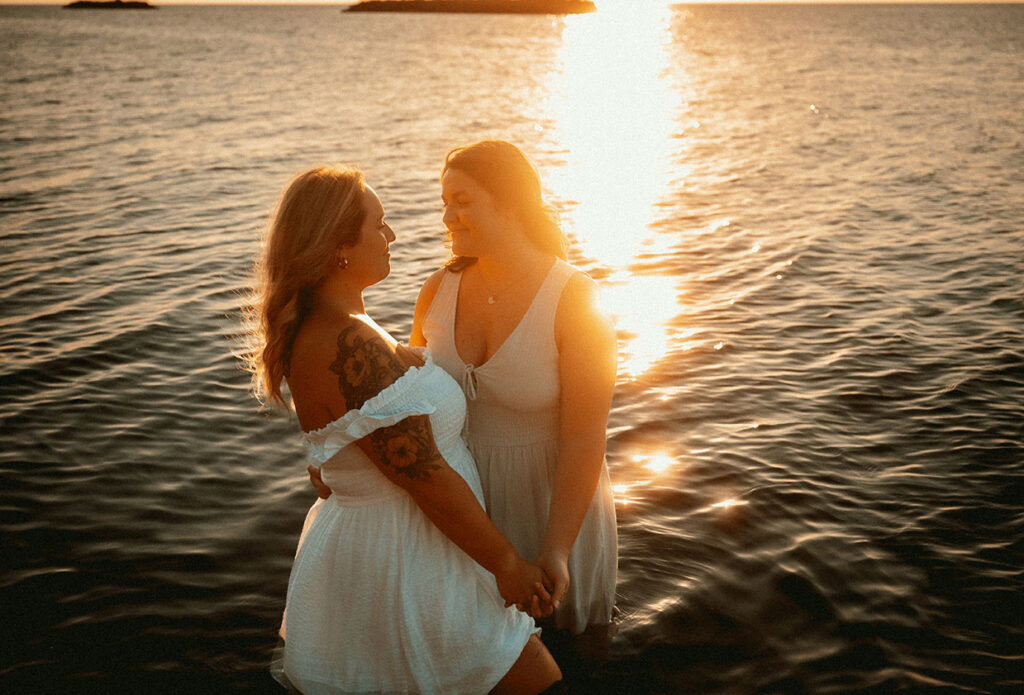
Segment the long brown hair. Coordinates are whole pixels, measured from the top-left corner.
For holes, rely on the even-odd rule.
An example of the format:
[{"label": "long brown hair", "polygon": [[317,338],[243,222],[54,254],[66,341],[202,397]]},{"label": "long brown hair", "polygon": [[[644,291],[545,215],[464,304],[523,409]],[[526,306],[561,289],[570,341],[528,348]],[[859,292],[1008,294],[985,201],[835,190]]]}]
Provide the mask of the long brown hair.
[{"label": "long brown hair", "polygon": [[315,288],[337,262],[337,252],[342,246],[357,243],[366,214],[362,195],[366,188],[364,175],[356,169],[328,166],[313,169],[295,176],[286,188],[264,237],[262,251],[255,267],[256,282],[246,316],[249,350],[246,355],[246,365],[253,375],[253,391],[262,404],[271,401],[286,406],[281,389],[283,380],[288,374],[292,346],[299,329],[311,310]]},{"label": "long brown hair", "polygon": [[[467,146],[456,147],[447,153],[441,177],[450,169],[456,169],[468,175],[491,195],[496,205],[516,216],[523,225],[528,239],[537,248],[564,260],[567,256],[568,242],[558,223],[555,211],[544,202],[539,175],[535,167],[521,150],[511,143],[500,140],[483,140]],[[453,256],[447,265],[450,270],[458,271],[473,263],[473,258]]]}]

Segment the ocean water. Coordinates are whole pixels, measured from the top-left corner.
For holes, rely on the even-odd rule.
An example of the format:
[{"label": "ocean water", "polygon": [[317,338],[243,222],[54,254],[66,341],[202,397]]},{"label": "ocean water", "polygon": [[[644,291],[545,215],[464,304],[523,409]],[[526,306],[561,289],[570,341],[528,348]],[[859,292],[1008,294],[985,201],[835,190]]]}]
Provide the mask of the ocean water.
[{"label": "ocean water", "polygon": [[632,6],[623,11],[569,18],[435,15],[346,15],[331,7],[164,7],[153,13],[65,12],[56,7],[0,7],[0,690],[13,693],[276,692],[267,672],[300,523],[311,500],[295,419],[259,413],[235,357],[250,266],[275,199],[292,173],[325,162],[358,163],[381,195],[398,236],[391,277],[368,293],[370,312],[398,337],[407,338],[418,285],[445,259],[437,178],[447,148],[484,137],[512,139],[532,155],[576,245],[572,260],[601,281],[619,331],[620,377],[609,425],[608,457],[619,513],[618,629],[606,663],[572,677],[574,693],[1014,693],[1024,691],[1024,139],[1024,6]]}]

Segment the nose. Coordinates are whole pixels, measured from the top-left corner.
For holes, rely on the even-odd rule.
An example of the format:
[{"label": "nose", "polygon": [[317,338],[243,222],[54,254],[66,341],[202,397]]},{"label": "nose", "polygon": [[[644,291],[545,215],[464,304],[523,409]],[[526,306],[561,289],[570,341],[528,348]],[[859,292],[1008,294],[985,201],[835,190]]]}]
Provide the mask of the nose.
[{"label": "nose", "polygon": [[385,237],[389,244],[396,240],[396,236],[393,230],[390,225],[386,225],[386,230]]},{"label": "nose", "polygon": [[450,228],[456,219],[456,216],[454,212],[453,206],[446,205],[443,209],[443,222],[446,226]]}]

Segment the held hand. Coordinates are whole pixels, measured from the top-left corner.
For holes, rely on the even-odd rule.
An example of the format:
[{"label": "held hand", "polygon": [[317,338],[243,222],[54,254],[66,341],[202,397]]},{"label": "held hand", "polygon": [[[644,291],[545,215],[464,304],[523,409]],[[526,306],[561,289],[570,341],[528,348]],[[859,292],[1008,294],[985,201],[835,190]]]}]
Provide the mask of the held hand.
[{"label": "held hand", "polygon": [[[567,554],[554,551],[544,551],[536,560],[537,565],[543,570],[545,577],[545,583],[549,590],[551,596],[553,608],[557,608],[566,595],[570,582],[570,578],[567,563],[568,559]],[[551,609],[544,616],[550,615]]]},{"label": "held hand", "polygon": [[505,607],[515,605],[517,609],[535,618],[551,613],[551,595],[544,587],[544,573],[537,565],[526,561],[517,555],[510,559],[495,575],[500,595],[505,601]]},{"label": "held hand", "polygon": [[318,495],[322,499],[327,499],[332,494],[332,490],[323,481],[321,477],[320,469],[312,466],[308,466],[307,470],[311,483],[316,490]]}]

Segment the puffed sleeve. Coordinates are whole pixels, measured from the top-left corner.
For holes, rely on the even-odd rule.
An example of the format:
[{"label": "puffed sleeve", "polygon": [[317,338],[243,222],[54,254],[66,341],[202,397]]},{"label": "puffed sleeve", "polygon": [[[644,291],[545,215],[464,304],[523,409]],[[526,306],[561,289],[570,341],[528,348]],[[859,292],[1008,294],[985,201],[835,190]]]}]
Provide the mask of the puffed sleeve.
[{"label": "puffed sleeve", "polygon": [[422,384],[425,369],[430,361],[429,353],[425,353],[425,363],[423,367],[411,367],[395,381],[364,403],[360,408],[351,410],[322,428],[305,433],[303,439],[308,455],[307,460],[309,464],[318,467],[333,456],[344,447],[378,429],[393,425],[413,415],[428,415],[435,412],[435,407],[425,397],[425,391]]}]

